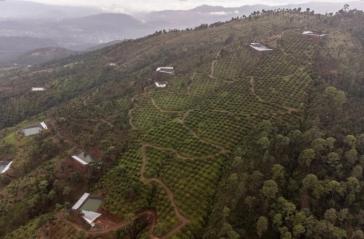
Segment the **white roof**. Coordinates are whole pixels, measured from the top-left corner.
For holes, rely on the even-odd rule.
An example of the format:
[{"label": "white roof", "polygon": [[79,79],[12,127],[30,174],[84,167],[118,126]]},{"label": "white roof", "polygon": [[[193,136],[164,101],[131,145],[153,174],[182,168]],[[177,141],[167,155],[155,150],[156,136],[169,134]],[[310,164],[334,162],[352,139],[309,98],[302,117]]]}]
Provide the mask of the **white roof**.
[{"label": "white roof", "polygon": [[160,88],[164,88],[168,85],[165,83],[164,83],[155,82],[156,87]]},{"label": "white roof", "polygon": [[39,124],[41,125],[43,129],[47,130],[48,128],[45,122],[44,121]]},{"label": "white roof", "polygon": [[313,34],[313,32],[311,31],[305,31],[301,34],[306,35]]},{"label": "white roof", "polygon": [[167,67],[159,67],[158,66],[157,71],[164,70],[174,70],[174,67],[169,67],[171,66]]},{"label": "white roof", "polygon": [[100,217],[102,216],[102,214],[95,212],[90,211],[82,210],[83,216],[82,218],[89,224],[93,227],[95,226],[94,222]]},{"label": "white roof", "polygon": [[45,88],[41,87],[32,87],[32,91],[35,92],[45,91]]},{"label": "white roof", "polygon": [[84,193],[81,197],[74,205],[72,208],[72,210],[78,210],[85,202],[90,196],[90,194],[88,193]]},{"label": "white roof", "polygon": [[37,127],[26,128],[22,130],[23,133],[26,137],[35,135],[40,134],[43,129],[43,128],[39,126],[35,126]]},{"label": "white roof", "polygon": [[328,35],[329,34],[318,34],[311,31],[305,31],[301,34],[305,35],[314,36],[320,37],[324,37]]},{"label": "white roof", "polygon": [[260,43],[252,43],[251,42],[250,47],[258,51],[271,51],[274,50],[267,47]]},{"label": "white roof", "polygon": [[159,67],[155,70],[158,72],[162,73],[173,74],[174,72],[174,67]]},{"label": "white roof", "polygon": [[75,155],[71,157],[80,163],[84,165],[86,165],[90,164],[79,157]]},{"label": "white roof", "polygon": [[3,174],[9,170],[13,162],[14,161],[12,161],[8,163],[3,169],[0,173],[1,174]]}]

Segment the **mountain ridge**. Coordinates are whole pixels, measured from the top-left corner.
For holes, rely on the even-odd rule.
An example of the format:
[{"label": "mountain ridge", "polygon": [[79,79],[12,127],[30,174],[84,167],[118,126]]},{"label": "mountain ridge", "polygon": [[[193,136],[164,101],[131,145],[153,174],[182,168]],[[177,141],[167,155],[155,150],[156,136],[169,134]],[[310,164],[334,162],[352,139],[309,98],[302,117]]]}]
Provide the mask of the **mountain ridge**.
[{"label": "mountain ridge", "polygon": [[[69,14],[65,13],[60,14],[43,10],[25,11],[32,17],[5,19],[0,20],[0,36],[8,36],[46,38],[51,38],[54,43],[53,48],[58,46],[76,51],[83,51],[104,43],[128,39],[133,39],[144,36],[163,29],[178,29],[193,28],[202,24],[211,24],[215,22],[223,22],[239,16],[248,15],[256,11],[261,11],[262,9],[271,10],[279,8],[297,8],[300,6],[304,12],[307,7],[322,13],[327,9],[331,12],[337,11],[343,7],[341,3],[309,3],[301,5],[288,5],[277,6],[255,5],[232,8],[216,7],[207,5],[194,8],[190,10],[169,10],[138,14],[106,13],[99,10],[74,8]],[[353,2],[351,6],[364,9],[363,2]],[[59,9],[65,12],[63,6],[50,6],[51,9]],[[6,16],[6,8],[0,8],[0,15]],[[7,55],[0,55],[3,63],[10,57]],[[22,4],[22,1],[16,1],[15,4]],[[13,7],[13,11],[19,11],[19,9]],[[80,11],[82,15],[73,14]],[[32,3],[24,2],[27,6]],[[1,2],[0,4],[8,4],[5,2]],[[27,53],[23,51],[19,54]],[[42,11],[46,12],[41,15]],[[60,17],[54,18],[55,15]],[[36,8],[38,5],[34,3]],[[20,14],[13,16],[20,16]]]}]

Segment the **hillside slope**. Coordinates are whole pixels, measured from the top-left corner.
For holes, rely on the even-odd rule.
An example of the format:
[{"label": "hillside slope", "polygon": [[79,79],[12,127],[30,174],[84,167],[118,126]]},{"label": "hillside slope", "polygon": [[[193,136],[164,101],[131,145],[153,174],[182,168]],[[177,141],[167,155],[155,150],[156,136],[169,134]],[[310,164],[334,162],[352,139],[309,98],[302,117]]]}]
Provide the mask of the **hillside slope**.
[{"label": "hillside slope", "polygon": [[[260,15],[209,26],[202,26],[192,31],[177,31],[155,34],[138,40],[128,41],[90,53],[42,66],[18,69],[3,69],[0,73],[0,159],[13,160],[12,168],[0,178],[0,237],[8,238],[295,238],[361,238],[363,200],[362,196],[363,138],[363,111],[357,110],[363,101],[363,75],[364,13],[356,11],[342,12],[332,17],[292,11],[268,12]],[[69,208],[85,192],[90,192],[103,200],[102,210],[113,220],[91,229],[83,226]],[[70,157],[79,150],[89,152],[97,160],[85,171],[69,163]],[[45,120],[50,129],[35,137],[24,137],[19,130]],[[248,45],[253,42],[260,42],[274,50],[267,52],[257,52]],[[157,73],[155,69],[161,66],[175,66],[175,75]],[[320,38],[301,34],[307,30],[328,34]],[[45,92],[31,92],[31,87],[45,87]],[[155,82],[166,82],[166,88],[156,88]]]}]

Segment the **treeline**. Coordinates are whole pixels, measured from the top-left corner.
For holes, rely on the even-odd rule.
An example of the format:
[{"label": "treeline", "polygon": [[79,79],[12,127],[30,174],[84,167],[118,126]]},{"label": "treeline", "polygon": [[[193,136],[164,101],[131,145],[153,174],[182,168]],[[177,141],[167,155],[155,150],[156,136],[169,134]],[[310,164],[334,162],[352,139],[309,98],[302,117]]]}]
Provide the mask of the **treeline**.
[{"label": "treeline", "polygon": [[212,229],[206,234],[206,238],[213,238],[212,235],[218,233],[220,238],[358,238],[364,238],[364,234],[362,230],[364,223],[364,211],[362,207],[364,200],[363,194],[364,190],[363,170],[364,164],[364,134],[358,135],[348,135],[344,137],[332,137],[315,128],[302,131],[298,129],[284,130],[273,127],[270,121],[264,121],[254,130],[244,146],[237,152],[233,162],[233,170],[222,185],[223,201],[220,206],[224,205],[218,220],[212,219],[215,223],[220,225],[221,230],[217,232]]}]

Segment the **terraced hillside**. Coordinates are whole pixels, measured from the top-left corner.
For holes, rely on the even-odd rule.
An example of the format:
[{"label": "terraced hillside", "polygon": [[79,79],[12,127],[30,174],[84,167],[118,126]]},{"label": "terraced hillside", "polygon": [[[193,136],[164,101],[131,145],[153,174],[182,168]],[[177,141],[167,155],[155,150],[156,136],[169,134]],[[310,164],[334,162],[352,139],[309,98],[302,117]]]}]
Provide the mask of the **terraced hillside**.
[{"label": "terraced hillside", "polygon": [[[362,12],[347,12],[331,16],[315,15],[309,12],[271,12],[208,27],[202,26],[194,30],[158,33],[148,37],[115,45],[83,56],[29,69],[9,69],[1,71],[0,86],[0,137],[0,158],[14,160],[14,165],[7,174],[0,176],[0,237],[11,238],[31,237],[50,238],[86,238],[263,238],[278,238],[290,230],[268,228],[268,222],[256,216],[267,212],[270,205],[276,205],[272,198],[262,202],[262,210],[253,207],[248,210],[241,205],[249,195],[249,173],[260,179],[252,180],[251,185],[266,177],[273,164],[286,157],[287,149],[269,148],[278,143],[273,138],[278,135],[283,137],[294,129],[305,131],[316,127],[325,132],[337,133],[337,127],[326,123],[332,115],[345,127],[353,121],[354,114],[342,108],[346,97],[344,91],[326,89],[328,85],[342,86],[343,75],[350,67],[350,61],[342,64],[341,57],[359,60],[353,69],[358,69],[358,75],[352,75],[353,85],[359,81],[363,62],[363,40],[359,23],[364,17]],[[121,220],[110,229],[90,231],[69,219],[70,205],[87,190],[104,199],[102,209]],[[97,160],[86,174],[65,164],[74,151],[81,149],[91,153]],[[39,136],[27,139],[18,132],[21,128],[44,119],[51,129]],[[258,52],[248,46],[252,42],[260,42],[272,48],[272,52]],[[155,72],[155,68],[167,65],[174,66],[176,70],[174,76]],[[343,103],[337,98],[339,111],[330,108],[330,96],[343,93]],[[306,29],[327,33],[327,37],[320,38],[302,35]],[[351,101],[362,102],[359,97],[343,87]],[[46,92],[30,92],[31,87],[46,87]],[[166,81],[167,87],[159,88],[154,85],[156,81]],[[358,134],[363,127],[356,126],[346,130]],[[140,229],[137,221],[142,219],[149,216]],[[337,39],[341,39],[340,52],[336,53]],[[268,128],[275,128],[268,134],[261,133]],[[287,170],[295,166],[288,163]],[[257,220],[260,229],[255,231]]]},{"label": "terraced hillside", "polygon": [[[124,169],[128,173],[139,176],[134,178],[135,184],[144,183],[143,187],[153,184],[157,192],[153,192],[153,197],[163,198],[163,214],[159,215],[158,222],[154,232],[156,236],[164,238],[176,233],[180,238],[186,238],[202,228],[208,215],[211,200],[215,192],[214,187],[221,176],[221,171],[235,147],[257,122],[267,119],[278,121],[294,122],[298,120],[306,96],[312,83],[309,73],[311,69],[305,62],[299,62],[288,69],[283,68],[294,58],[306,58],[306,62],[312,62],[318,44],[302,36],[300,32],[286,31],[279,36],[283,44],[277,46],[276,52],[260,55],[241,42],[225,46],[217,50],[216,55],[207,71],[202,68],[183,76],[170,77],[168,87],[164,89],[157,89],[152,86],[146,88],[144,93],[136,98],[130,114],[130,123],[141,136],[140,148],[121,162],[117,171]],[[108,186],[114,176],[114,172],[105,176],[101,184],[106,191],[118,190],[118,195],[111,193],[106,197],[111,207],[124,195],[128,195],[128,184],[124,192],[114,185]],[[141,205],[132,209],[128,203],[123,203],[125,209],[119,208],[123,213],[136,211]],[[281,73],[275,69],[276,62],[282,62]],[[244,69],[234,77],[233,69]],[[229,65],[233,61],[239,62],[240,66]],[[251,59],[257,63],[252,66],[247,59]],[[152,203],[143,205],[143,207],[155,207]],[[284,53],[289,50],[293,52],[287,57]],[[138,112],[149,112],[145,116]],[[241,48],[241,54],[235,50]],[[127,196],[122,202],[128,202]],[[274,99],[273,103],[267,99]],[[225,52],[222,58],[221,51]]]}]

